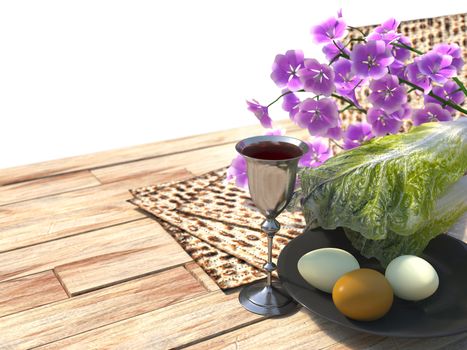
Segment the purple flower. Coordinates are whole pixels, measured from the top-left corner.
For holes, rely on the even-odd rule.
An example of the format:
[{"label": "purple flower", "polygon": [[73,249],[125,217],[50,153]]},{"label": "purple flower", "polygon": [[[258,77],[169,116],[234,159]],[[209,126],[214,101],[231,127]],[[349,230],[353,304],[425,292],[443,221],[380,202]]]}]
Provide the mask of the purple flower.
[{"label": "purple flower", "polygon": [[335,88],[334,81],[334,72],[331,67],[325,64],[320,64],[317,60],[313,59],[305,59],[304,63],[305,67],[299,70],[298,74],[305,90],[312,92],[318,95],[330,96],[334,92]]},{"label": "purple flower", "polygon": [[300,158],[299,163],[299,167],[317,167],[324,163],[328,159],[332,156],[332,151],[327,142],[323,138],[315,137],[310,142],[306,142],[308,146],[308,152],[306,153]]},{"label": "purple flower", "polygon": [[368,100],[372,103],[374,107],[384,109],[388,113],[392,113],[396,111],[401,108],[401,105],[407,102],[407,96],[405,87],[400,85],[397,76],[388,74],[379,79],[371,81],[369,87],[372,92],[369,94]]},{"label": "purple flower", "polygon": [[382,109],[373,107],[368,110],[367,114],[367,118],[368,122],[372,125],[372,130],[375,136],[383,136],[389,133],[394,134],[398,132],[402,124],[402,115],[404,112],[403,110],[397,111],[390,114]]},{"label": "purple flower", "polygon": [[315,43],[325,43],[332,42],[332,40],[341,38],[345,34],[346,28],[346,24],[342,17],[341,10],[338,13],[338,18],[333,17],[318,25],[312,27],[311,32],[313,39]]},{"label": "purple flower", "polygon": [[341,41],[337,40],[334,42],[325,45],[322,50],[325,55],[326,59],[330,61],[343,52],[348,55],[350,55],[350,51],[349,49],[344,47],[344,45]]},{"label": "purple flower", "polygon": [[339,59],[333,64],[333,68],[335,73],[335,79],[336,91],[342,96],[347,98],[353,102],[358,108],[360,105],[356,97],[355,92],[357,86],[361,84],[362,80],[357,78],[353,73],[351,69],[351,62],[346,59]]},{"label": "purple flower", "polygon": [[407,119],[411,117],[412,113],[412,109],[409,103],[406,103],[401,106],[402,107],[400,111],[400,115],[401,119]]},{"label": "purple flower", "polygon": [[285,135],[285,129],[281,129],[279,128],[277,129],[268,129],[264,134],[264,135],[273,136],[281,136]]},{"label": "purple flower", "polygon": [[260,122],[263,127],[268,128],[272,128],[272,121],[268,113],[268,107],[266,106],[260,105],[259,102],[253,99],[253,102],[247,101],[248,109],[249,111],[253,112],[256,117]]},{"label": "purple flower", "polygon": [[299,69],[303,68],[304,58],[304,53],[300,50],[288,50],[285,55],[279,54],[277,55],[273,64],[272,69],[271,77],[278,87],[287,87],[290,91],[295,91],[302,88],[302,85],[297,75]]},{"label": "purple flower", "polygon": [[464,60],[462,58],[462,52],[460,47],[456,44],[447,44],[441,43],[434,46],[432,51],[442,55],[448,55],[452,57],[452,61],[451,66],[458,71],[456,73],[460,73],[464,64]]},{"label": "purple flower", "polygon": [[248,187],[247,164],[245,159],[242,155],[238,155],[237,157],[232,160],[231,164],[227,170],[227,174],[226,181],[235,180],[236,186],[247,189]]},{"label": "purple flower", "polygon": [[[433,94],[450,101],[456,104],[460,105],[465,101],[465,96],[462,91],[460,91],[458,86],[455,82],[451,81],[447,81],[443,86],[437,86],[433,88]],[[434,103],[442,105],[442,103],[431,96],[425,95],[424,100],[425,104],[430,103]],[[449,106],[442,106],[447,110],[451,112],[451,114],[455,114],[455,110]]]},{"label": "purple flower", "polygon": [[299,111],[296,116],[295,119],[298,125],[303,128],[307,128],[310,134],[313,135],[322,136],[330,129],[338,126],[338,108],[334,100],[327,98],[321,99],[317,101],[311,98],[309,98],[300,103],[299,107]]},{"label": "purple flower", "polygon": [[[298,112],[298,107],[301,101],[300,100],[294,93],[291,92],[285,95],[284,94],[283,100],[282,107],[285,111],[289,112],[289,116],[292,121],[294,121],[295,117]],[[282,93],[285,93],[289,90],[283,90]]]},{"label": "purple flower", "polygon": [[352,90],[346,91],[340,90],[340,95],[353,103],[354,103],[357,108],[361,108],[361,106],[359,103],[359,102],[356,97],[356,92],[353,88]]},{"label": "purple flower", "polygon": [[340,58],[332,66],[334,70],[335,76],[334,81],[338,92],[341,93],[340,91],[346,91],[354,89],[360,80],[355,75],[352,71],[351,67],[352,65],[350,61],[346,59]]},{"label": "purple flower", "polygon": [[[406,69],[405,62],[409,59],[411,54],[409,49],[404,48],[399,46],[391,45],[391,52],[395,59],[393,63],[389,67],[390,73],[399,77],[405,79]],[[397,41],[398,44],[403,44],[411,47],[410,39],[402,35]]]},{"label": "purple flower", "polygon": [[418,109],[414,111],[413,116],[413,121],[414,125],[419,125],[423,123],[441,121],[447,121],[452,120],[452,116],[451,116],[450,112],[442,108],[439,104],[431,103],[427,103],[423,109]]},{"label": "purple flower", "polygon": [[343,131],[340,124],[340,119],[339,122],[338,126],[328,129],[326,133],[323,136],[327,138],[332,138],[330,139],[338,140],[342,138],[343,136]]},{"label": "purple flower", "polygon": [[350,55],[350,58],[352,62],[352,70],[358,77],[362,78],[371,77],[377,79],[388,73],[386,67],[393,63],[394,59],[389,48],[386,45],[384,41],[379,40],[377,41],[371,41],[367,43],[355,45]]},{"label": "purple flower", "polygon": [[388,67],[389,69],[390,74],[391,74],[403,79],[406,79],[406,67],[404,63],[400,61],[396,60],[394,60],[394,62]]},{"label": "purple flower", "polygon": [[419,60],[417,60],[417,65],[421,73],[427,76],[434,81],[441,84],[446,82],[450,78],[456,75],[457,72],[455,68],[451,65],[452,61],[452,57],[448,55],[443,55],[436,52],[431,51],[419,57]]},{"label": "purple flower", "polygon": [[[408,49],[398,46],[391,45],[391,51],[396,61],[404,62],[409,59],[411,54],[409,49]],[[404,36],[402,36],[398,39],[397,43],[403,44],[407,46],[411,46],[411,43],[409,38]]]},{"label": "purple flower", "polygon": [[399,39],[400,35],[397,31],[397,27],[399,26],[399,22],[393,18],[391,18],[379,26],[375,28],[375,30],[367,36],[367,40],[370,41],[382,40],[386,43],[389,43],[393,41]]},{"label": "purple flower", "polygon": [[406,69],[406,72],[408,80],[414,84],[424,89],[424,93],[425,95],[429,93],[431,91],[432,87],[432,83],[430,78],[424,74],[419,70],[417,62],[418,62],[418,58],[416,58],[414,62],[408,65]]},{"label": "purple flower", "polygon": [[337,140],[341,139],[343,136],[342,124],[341,119],[338,115],[337,122],[337,126],[330,128],[322,135],[323,137],[332,139]]},{"label": "purple flower", "polygon": [[357,122],[353,124],[350,124],[346,131],[344,135],[344,149],[349,149],[357,147],[363,143],[373,138],[374,136],[372,132],[372,128],[371,125],[365,122]]}]

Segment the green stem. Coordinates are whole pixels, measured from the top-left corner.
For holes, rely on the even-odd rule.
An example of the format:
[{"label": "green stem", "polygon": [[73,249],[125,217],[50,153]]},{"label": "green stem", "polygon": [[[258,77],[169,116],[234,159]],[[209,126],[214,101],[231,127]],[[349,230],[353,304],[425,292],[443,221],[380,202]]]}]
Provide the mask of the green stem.
[{"label": "green stem", "polygon": [[462,92],[463,92],[466,97],[467,95],[467,90],[465,86],[460,80],[458,77],[454,77],[452,78],[455,83],[456,81],[456,83],[459,87]]},{"label": "green stem", "polygon": [[339,148],[342,149],[344,149],[342,146],[333,139],[331,138],[329,138],[330,141]]},{"label": "green stem", "polygon": [[408,50],[418,54],[418,55],[422,55],[424,54],[423,52],[405,44],[399,41],[396,43],[391,43],[391,45],[398,47],[407,49]]},{"label": "green stem", "polygon": [[[431,91],[428,95],[432,97],[445,105],[449,106],[458,111],[462,113],[467,114],[467,110],[464,109],[456,104],[437,95],[432,92]],[[399,77],[399,82],[407,85],[415,89],[420,91],[424,91],[424,89],[404,79],[400,78]]]},{"label": "green stem", "polygon": [[347,103],[353,107],[354,107],[361,112],[365,113],[368,111],[362,108],[357,107],[352,101],[344,97],[334,93],[331,96],[341,100]]},{"label": "green stem", "polygon": [[368,35],[365,33],[360,29],[356,27],[348,26],[349,29],[358,31],[359,32],[365,37]]},{"label": "green stem", "polygon": [[353,106],[349,104],[350,105],[348,105],[344,108],[341,110],[339,110],[339,113],[341,113],[351,108],[353,108]]},{"label": "green stem", "polygon": [[335,62],[338,58],[343,57],[340,53],[338,54],[334,57],[332,59],[329,63],[328,65],[330,66],[331,65]]},{"label": "green stem", "polygon": [[346,54],[341,47],[338,46],[335,40],[333,40],[333,42],[336,47],[340,52],[342,56],[343,57],[348,59],[350,58],[349,55]]},{"label": "green stem", "polygon": [[347,48],[351,43],[356,41],[360,42],[364,41],[362,42],[366,42],[366,39],[364,38],[352,38],[354,39],[350,39],[344,46],[344,48]]},{"label": "green stem", "polygon": [[355,91],[360,85],[363,81],[363,79],[362,79],[353,87],[352,91]]},{"label": "green stem", "polygon": [[[286,92],[282,94],[273,101],[267,105],[268,108],[279,100],[283,97],[289,94],[295,92],[293,91],[286,91]],[[296,92],[306,92],[304,91],[306,90],[303,89],[295,91]]]}]

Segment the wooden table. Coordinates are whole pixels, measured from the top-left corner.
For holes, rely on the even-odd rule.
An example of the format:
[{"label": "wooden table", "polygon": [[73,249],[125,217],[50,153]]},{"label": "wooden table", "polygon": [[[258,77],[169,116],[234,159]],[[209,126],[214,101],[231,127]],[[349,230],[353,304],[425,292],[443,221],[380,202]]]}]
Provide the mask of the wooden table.
[{"label": "wooden table", "polygon": [[[260,348],[281,349],[400,349],[467,349],[467,334],[444,338],[412,340],[379,337],[356,332],[326,321],[303,310],[288,317],[266,319],[245,311],[237,301],[238,289],[224,294],[156,222],[127,202],[130,188],[186,178],[227,165],[235,154],[233,146],[238,139],[263,132],[257,127],[247,127],[164,142],[0,170],[0,349],[25,349],[35,347],[42,349],[155,349],[178,348],[201,349],[256,349]],[[287,128],[289,135],[305,137],[304,132],[284,121],[281,126]],[[459,234],[464,234],[465,223],[459,226]]]}]

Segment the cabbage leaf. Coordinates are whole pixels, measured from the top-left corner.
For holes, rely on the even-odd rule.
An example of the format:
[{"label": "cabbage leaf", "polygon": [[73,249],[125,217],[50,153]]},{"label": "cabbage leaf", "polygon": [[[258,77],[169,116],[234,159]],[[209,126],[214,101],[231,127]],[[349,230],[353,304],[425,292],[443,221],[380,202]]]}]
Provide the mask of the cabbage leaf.
[{"label": "cabbage leaf", "polygon": [[342,153],[330,159],[318,168],[302,171],[300,176],[303,212],[308,225],[317,224],[325,229],[344,228],[352,244],[366,257],[375,257],[385,266],[393,258],[403,254],[420,254],[432,238],[448,229],[467,209],[467,183],[463,177],[467,167],[467,118],[462,117],[455,121],[439,123],[427,123],[414,128],[408,133],[392,135],[375,139],[359,147]]}]

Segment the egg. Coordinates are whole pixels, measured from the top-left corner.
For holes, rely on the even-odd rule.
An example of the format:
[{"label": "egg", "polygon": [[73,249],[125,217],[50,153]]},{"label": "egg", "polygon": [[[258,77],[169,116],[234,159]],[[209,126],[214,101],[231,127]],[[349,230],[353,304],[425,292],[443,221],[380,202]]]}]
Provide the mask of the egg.
[{"label": "egg", "polygon": [[358,261],[351,254],[344,250],[336,248],[322,248],[308,252],[299,259],[298,264],[298,271],[305,280],[314,287],[325,292],[331,293],[335,283],[342,275],[350,271],[360,268]]},{"label": "egg", "polygon": [[439,285],[439,278],[437,273],[431,264],[422,258],[412,255],[403,255],[396,258],[390,262],[386,269],[385,275],[394,290],[395,295],[402,299],[413,301],[418,301],[427,298],[435,293]]},{"label": "egg", "polygon": [[332,293],[332,299],[337,309],[346,316],[352,319],[362,321],[372,321],[383,317],[391,308],[393,301],[393,292],[391,287],[384,275],[377,271],[372,269],[362,268],[345,274],[336,281]]}]

